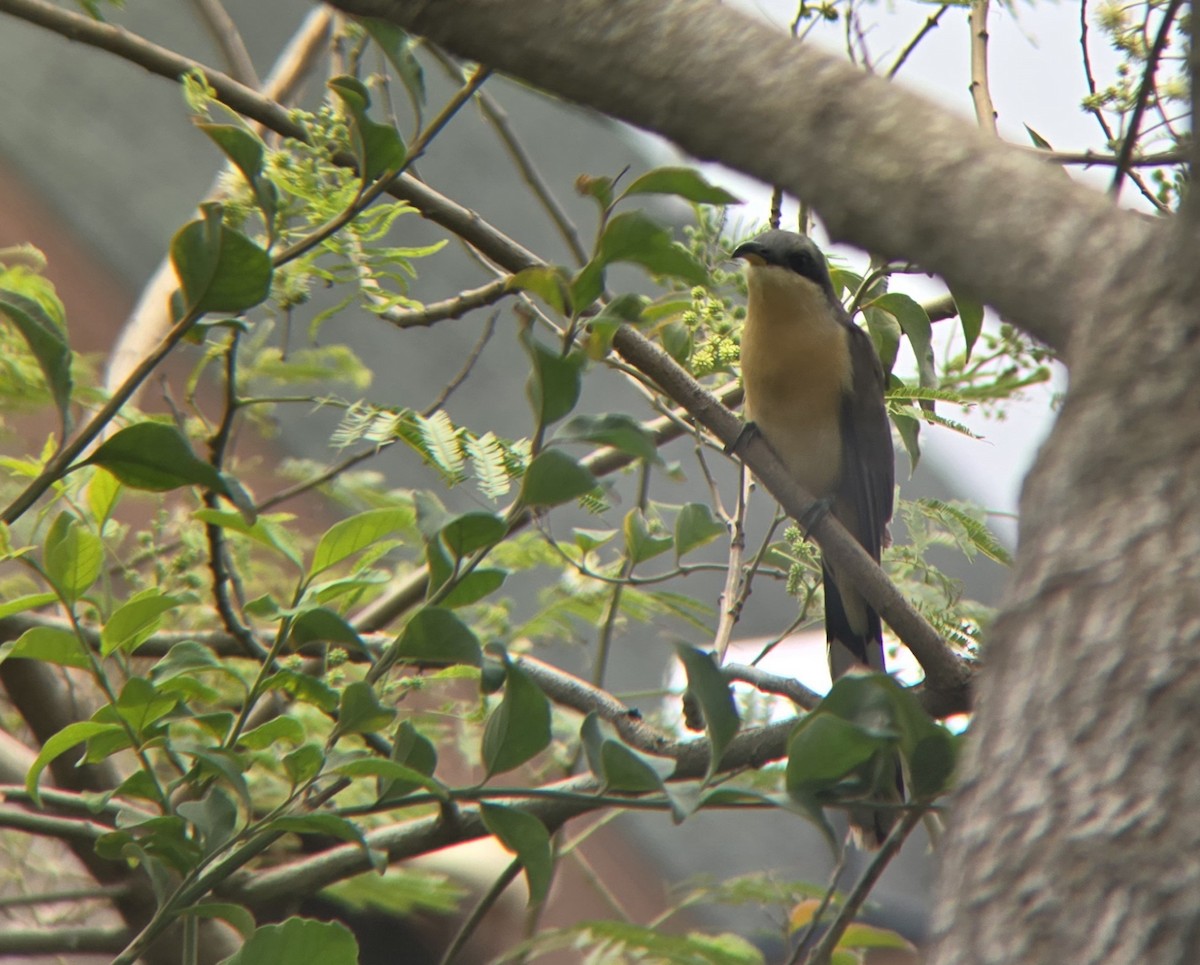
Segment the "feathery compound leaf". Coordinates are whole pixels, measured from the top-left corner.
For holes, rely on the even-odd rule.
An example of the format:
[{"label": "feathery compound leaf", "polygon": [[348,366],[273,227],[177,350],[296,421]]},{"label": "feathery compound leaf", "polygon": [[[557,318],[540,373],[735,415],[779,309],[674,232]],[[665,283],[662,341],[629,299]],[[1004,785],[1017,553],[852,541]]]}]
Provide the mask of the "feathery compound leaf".
[{"label": "feathery compound leaf", "polygon": [[960,545],[965,542],[964,549],[973,549],[993,560],[1006,566],[1011,566],[1012,562],[1011,556],[1005,548],[983,522],[962,509],[937,499],[929,498],[914,501],[927,517],[941,523],[959,538]]},{"label": "feathery compound leaf", "polygon": [[487,498],[495,500],[509,492],[511,488],[511,477],[507,470],[505,453],[495,436],[490,431],[477,437],[468,433],[463,441],[463,446],[470,460],[472,472],[480,490]]},{"label": "feathery compound leaf", "polygon": [[450,481],[457,482],[463,480],[465,462],[462,447],[459,440],[459,431],[444,411],[439,411],[427,418],[415,413],[413,417],[420,434],[422,452]]}]

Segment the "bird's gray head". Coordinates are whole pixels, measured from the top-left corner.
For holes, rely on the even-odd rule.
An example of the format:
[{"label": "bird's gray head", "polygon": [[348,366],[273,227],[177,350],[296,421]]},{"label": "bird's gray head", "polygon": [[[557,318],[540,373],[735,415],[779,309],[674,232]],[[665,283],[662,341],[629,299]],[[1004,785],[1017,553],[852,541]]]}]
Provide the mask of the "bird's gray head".
[{"label": "bird's gray head", "polygon": [[769,230],[738,246],[732,253],[732,258],[743,258],[751,267],[772,267],[785,269],[813,282],[832,297],[832,285],[824,255],[811,239],[795,232],[775,229]]}]

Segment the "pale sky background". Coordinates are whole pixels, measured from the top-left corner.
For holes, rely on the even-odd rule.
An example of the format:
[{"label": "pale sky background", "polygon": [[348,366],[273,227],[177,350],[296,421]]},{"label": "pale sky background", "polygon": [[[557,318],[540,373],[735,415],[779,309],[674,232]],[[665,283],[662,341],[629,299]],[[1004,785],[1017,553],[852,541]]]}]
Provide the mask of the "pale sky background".
[{"label": "pale sky background", "polygon": [[[1008,9],[993,3],[989,23],[990,85],[1002,137],[1029,147],[1026,123],[1059,150],[1077,151],[1103,148],[1098,123],[1079,106],[1087,91],[1081,56],[1079,3],[1041,3]],[[1003,514],[1016,513],[1021,481],[1053,422],[1052,396],[1065,387],[1065,373],[1059,370],[1053,383],[1031,389],[1024,401],[1010,405],[1007,421],[999,422],[947,408],[947,415],[970,426],[983,440],[973,440],[943,429],[924,425],[922,433],[923,458],[929,459],[943,474],[960,480],[975,500],[996,513],[991,526],[1011,545],[1015,543],[1016,525]],[[968,87],[970,75],[967,9],[946,10],[936,28],[927,34],[902,68],[898,80],[970,119],[975,118]],[[893,7],[881,4],[864,6],[864,18],[879,17],[867,37],[874,62],[885,71],[939,5],[905,4]],[[765,220],[770,192],[758,183],[735,173],[709,166],[707,170],[746,200],[745,219]],[[797,7],[793,0],[737,0],[738,4],[787,29]],[[1089,26],[1089,47],[1098,84],[1111,77],[1117,59],[1092,22]],[[942,294],[945,290],[933,280],[912,276],[894,279],[893,287],[922,301]],[[844,57],[843,25],[839,23],[816,29],[810,39]],[[1090,174],[1074,167],[1071,175],[1103,189],[1109,177],[1106,169]],[[832,247],[858,269],[864,264],[863,254],[853,248]],[[953,336],[957,330],[952,322],[935,326],[938,335]],[[1124,201],[1134,201],[1137,193],[1127,190]],[[784,221],[794,217],[794,209],[785,209]]]}]

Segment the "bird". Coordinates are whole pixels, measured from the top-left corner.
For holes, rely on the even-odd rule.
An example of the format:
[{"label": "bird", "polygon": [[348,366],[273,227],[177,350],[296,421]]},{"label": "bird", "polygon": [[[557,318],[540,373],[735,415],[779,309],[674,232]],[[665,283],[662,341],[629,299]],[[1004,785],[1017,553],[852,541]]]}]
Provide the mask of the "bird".
[{"label": "bird", "polygon": [[[894,448],[884,400],[885,375],[869,335],[853,322],[835,294],[824,254],[810,238],[794,232],[773,228],[737,246],[731,256],[744,261],[748,296],[741,342],[741,363],[746,423],[762,436],[796,481],[838,519],[877,563],[880,559],[894,502]],[[881,617],[828,561],[822,560],[826,634],[831,678],[835,681],[853,668],[885,671]],[[854,813],[851,818],[866,845],[879,845],[893,822],[887,813]]]}]

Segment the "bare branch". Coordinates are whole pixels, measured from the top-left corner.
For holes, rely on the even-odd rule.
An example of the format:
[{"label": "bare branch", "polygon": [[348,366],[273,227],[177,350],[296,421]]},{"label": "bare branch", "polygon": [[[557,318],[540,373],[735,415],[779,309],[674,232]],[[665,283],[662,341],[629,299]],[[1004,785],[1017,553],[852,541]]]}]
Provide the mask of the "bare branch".
[{"label": "bare branch", "polygon": [[[513,129],[507,113],[494,96],[485,91],[480,91],[477,100],[480,109],[486,120],[493,126],[499,139],[525,182],[539,203],[547,213],[577,263],[583,265],[587,260],[587,254],[583,246],[578,230],[544,179]],[[432,44],[428,49],[448,73],[460,79],[464,77],[462,69],[444,52]]]},{"label": "bare branch", "polygon": [[899,54],[885,76],[889,79],[893,79],[911,55],[928,34],[939,25],[940,17],[953,5],[949,4],[942,4],[934,13],[930,15],[920,29]]},{"label": "bare branch", "polygon": [[191,0],[192,5],[217,46],[232,76],[241,83],[254,87],[260,86],[255,67],[235,22],[219,0]]},{"label": "bare branch", "polygon": [[124,928],[72,928],[60,926],[53,928],[18,929],[7,926],[0,933],[0,955],[8,956],[25,955],[44,955],[71,956],[83,954],[112,954],[120,951],[133,933]]},{"label": "bare branch", "polygon": [[976,117],[981,128],[995,137],[997,134],[997,114],[990,94],[988,64],[988,42],[989,36],[987,22],[989,7],[989,0],[972,0],[969,17],[971,40],[971,81],[969,87],[975,109]]},{"label": "bare branch", "polygon": [[856,884],[817,945],[805,960],[805,965],[828,965],[833,952],[846,930],[853,921],[883,872],[897,854],[910,833],[924,817],[925,811],[924,807],[914,807],[897,823]]},{"label": "bare branch", "polygon": [[381,313],[379,317],[399,328],[428,327],[441,320],[459,318],[475,309],[492,304],[513,293],[507,278],[501,278],[482,286],[465,291],[445,300],[427,304],[419,310],[392,310]]}]

